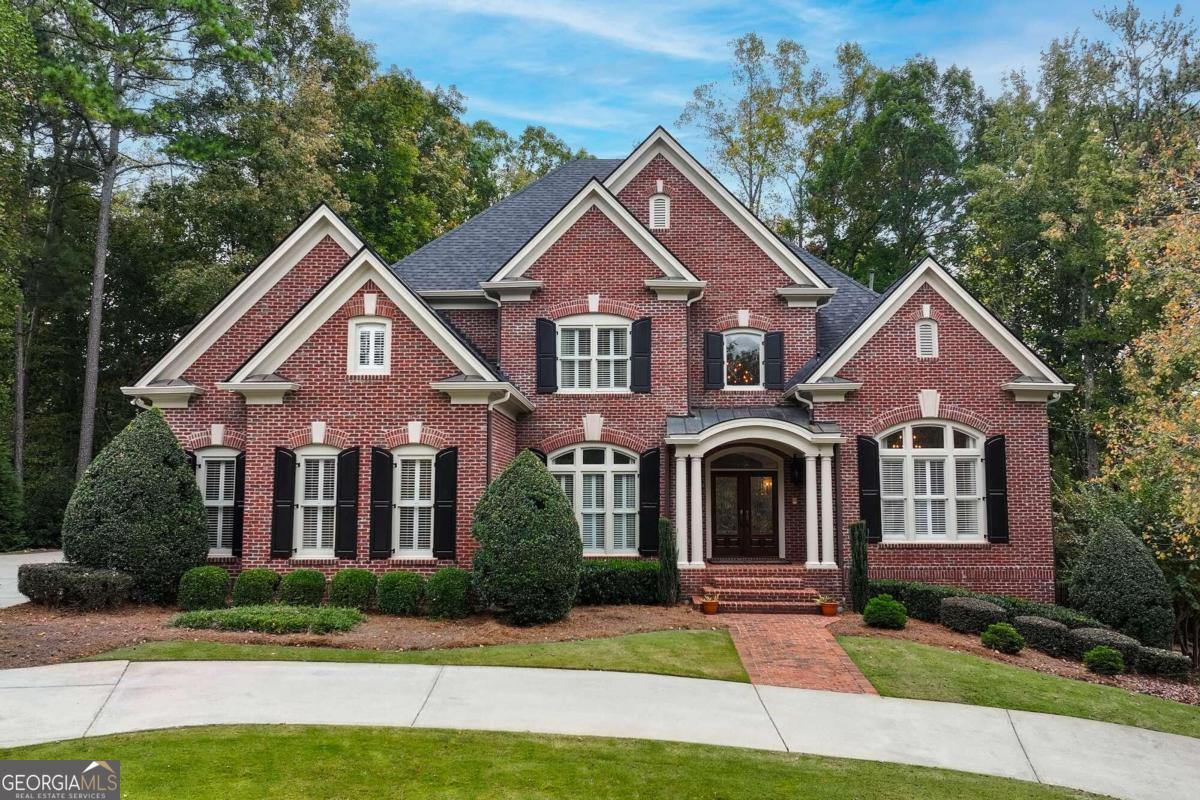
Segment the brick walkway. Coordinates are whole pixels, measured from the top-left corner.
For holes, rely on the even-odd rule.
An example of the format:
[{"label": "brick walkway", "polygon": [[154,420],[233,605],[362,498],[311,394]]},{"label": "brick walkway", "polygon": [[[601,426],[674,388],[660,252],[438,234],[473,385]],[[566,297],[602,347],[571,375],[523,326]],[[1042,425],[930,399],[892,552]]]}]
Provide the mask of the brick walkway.
[{"label": "brick walkway", "polygon": [[803,614],[722,614],[719,619],[727,624],[734,643],[752,682],[777,686],[871,694],[878,694],[826,628],[837,618]]}]

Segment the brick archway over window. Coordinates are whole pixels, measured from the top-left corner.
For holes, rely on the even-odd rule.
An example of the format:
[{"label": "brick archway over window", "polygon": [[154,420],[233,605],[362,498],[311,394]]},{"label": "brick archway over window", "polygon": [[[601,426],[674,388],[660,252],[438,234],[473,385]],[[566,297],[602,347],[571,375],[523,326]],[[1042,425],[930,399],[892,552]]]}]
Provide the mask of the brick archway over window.
[{"label": "brick archway over window", "polygon": [[635,319],[643,315],[633,305],[619,301],[607,300],[602,297],[599,301],[596,311],[592,311],[586,298],[584,299],[559,303],[546,310],[546,317],[555,320],[569,316],[592,313],[609,314],[623,317],[629,319]]},{"label": "brick archway over window", "polygon": [[[429,446],[440,450],[448,446],[449,440],[445,434],[437,429],[422,425],[418,444]],[[384,433],[384,443],[386,448],[391,449],[405,445],[411,444],[409,427],[392,429]]]},{"label": "brick archway over window", "polygon": [[314,441],[312,425],[295,429],[287,435],[287,446],[292,449],[312,444],[321,444],[337,448],[347,448],[351,442],[351,438],[349,434],[334,428],[326,427],[324,434],[323,441],[319,442]]},{"label": "brick archway over window", "polygon": [[715,321],[711,330],[724,331],[741,328],[748,328],[763,331],[770,331],[773,326],[767,318],[755,312],[749,312],[744,325],[738,312],[732,312],[721,316]]},{"label": "brick archway over window", "polygon": [[586,436],[583,426],[558,433],[543,440],[539,449],[546,453],[550,453],[561,448],[571,445],[592,442],[613,445],[640,453],[647,449],[649,445],[644,438],[605,425],[599,439],[589,440]]},{"label": "brick archway over window", "polygon": [[[928,418],[923,413],[918,403],[892,409],[874,417],[866,425],[866,431],[872,435],[878,435],[888,429],[900,424],[919,421]],[[984,434],[993,427],[988,420],[975,413],[957,406],[943,402],[940,407],[936,418],[962,423]]]},{"label": "brick archway over window", "polygon": [[216,445],[238,450],[245,450],[246,435],[243,431],[226,426],[219,442],[214,441],[211,426],[194,431],[186,436],[182,443],[186,450],[193,450]]}]

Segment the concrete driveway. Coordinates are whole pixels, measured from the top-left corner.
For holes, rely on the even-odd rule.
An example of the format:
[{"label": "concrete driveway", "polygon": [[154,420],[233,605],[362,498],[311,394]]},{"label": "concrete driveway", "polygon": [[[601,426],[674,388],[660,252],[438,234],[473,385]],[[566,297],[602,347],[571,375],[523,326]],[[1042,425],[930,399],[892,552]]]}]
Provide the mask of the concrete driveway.
[{"label": "concrete driveway", "polygon": [[[1074,718],[955,704],[644,674],[495,667],[287,662],[134,662],[112,661],[0,670],[0,746],[181,726],[224,724],[338,724],[574,734],[692,742],[930,766],[1059,785],[1132,800],[1192,799],[1200,782],[1200,739]],[[87,744],[80,744],[78,758],[90,757]]]},{"label": "concrete driveway", "polygon": [[23,564],[57,562],[62,560],[63,556],[62,552],[55,550],[0,554],[0,608],[12,606],[27,602],[27,598],[18,592],[17,587],[18,568]]}]

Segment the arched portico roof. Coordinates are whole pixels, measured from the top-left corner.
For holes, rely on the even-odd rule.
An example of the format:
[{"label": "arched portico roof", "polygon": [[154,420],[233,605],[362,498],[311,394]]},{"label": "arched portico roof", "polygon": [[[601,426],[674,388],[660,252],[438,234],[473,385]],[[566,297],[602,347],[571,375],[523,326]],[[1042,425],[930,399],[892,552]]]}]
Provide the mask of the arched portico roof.
[{"label": "arched portico roof", "polygon": [[686,417],[668,417],[666,443],[675,446],[678,455],[702,456],[718,448],[732,444],[752,444],[763,445],[811,456],[830,454],[834,445],[845,441],[835,424],[809,422],[807,409],[798,407],[767,407],[769,408],[704,409]]}]

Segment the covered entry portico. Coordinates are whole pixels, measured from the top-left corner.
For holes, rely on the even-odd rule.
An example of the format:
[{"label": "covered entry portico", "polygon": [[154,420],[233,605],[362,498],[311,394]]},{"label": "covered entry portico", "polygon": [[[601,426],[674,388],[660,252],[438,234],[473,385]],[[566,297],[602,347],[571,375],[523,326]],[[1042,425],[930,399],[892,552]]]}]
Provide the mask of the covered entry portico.
[{"label": "covered entry portico", "polygon": [[[685,568],[703,568],[712,559],[804,561],[806,568],[835,568],[833,448],[844,440],[835,425],[811,422],[807,409],[797,406],[698,409],[689,416],[668,417],[666,442],[674,451],[674,511],[679,564]],[[789,551],[787,531],[798,526],[799,508],[786,502],[786,484],[797,471],[792,468],[795,459],[803,459],[803,554]]]}]

